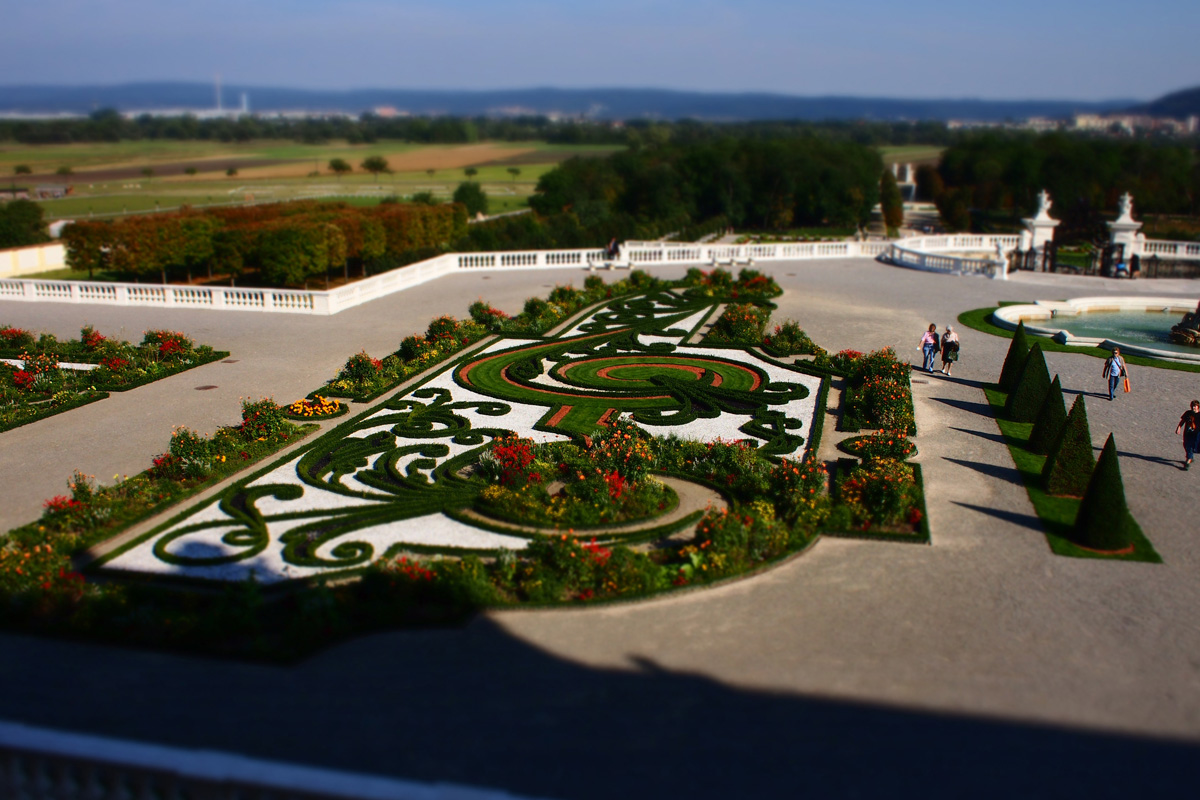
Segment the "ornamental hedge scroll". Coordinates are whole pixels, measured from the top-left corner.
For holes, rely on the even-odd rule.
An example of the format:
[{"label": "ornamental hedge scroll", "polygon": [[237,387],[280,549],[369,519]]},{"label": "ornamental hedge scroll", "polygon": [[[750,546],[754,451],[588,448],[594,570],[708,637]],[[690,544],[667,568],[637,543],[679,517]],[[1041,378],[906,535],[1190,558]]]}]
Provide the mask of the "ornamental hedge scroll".
[{"label": "ornamental hedge scroll", "polygon": [[[802,459],[812,427],[822,378],[745,350],[687,344],[717,307],[712,298],[662,291],[611,301],[586,313],[563,333],[536,338],[499,338],[450,362],[421,384],[404,388],[300,451],[229,487],[213,499],[107,557],[102,569],[198,579],[271,583],[345,573],[398,553],[487,554],[525,549],[538,534],[517,527],[498,529],[465,513],[488,485],[473,470],[492,441],[513,434],[539,441],[586,441],[624,415],[653,435],[705,441],[749,440],[764,455]],[[645,534],[617,529],[597,533],[600,544],[644,542]],[[696,520],[685,516],[675,528],[659,524],[654,535],[667,535]]]}]

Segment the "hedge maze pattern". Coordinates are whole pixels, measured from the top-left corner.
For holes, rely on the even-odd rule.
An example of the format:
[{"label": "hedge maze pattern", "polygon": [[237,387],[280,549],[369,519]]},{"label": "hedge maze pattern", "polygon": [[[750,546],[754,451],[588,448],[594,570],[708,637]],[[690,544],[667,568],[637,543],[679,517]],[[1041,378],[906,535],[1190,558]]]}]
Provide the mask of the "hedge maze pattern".
[{"label": "hedge maze pattern", "polygon": [[[492,529],[463,512],[485,486],[469,469],[492,439],[512,433],[542,441],[582,440],[623,413],[653,434],[705,441],[753,439],[767,455],[803,457],[821,379],[739,349],[689,346],[685,343],[718,308],[711,299],[694,299],[669,291],[615,300],[588,315],[563,334],[537,339],[503,339],[453,362],[425,383],[399,392],[363,416],[348,421],[286,461],[224,490],[214,501],[151,533],[106,561],[105,569],[214,580],[276,582],[359,569],[378,558],[400,552],[460,554],[523,549],[533,533]],[[629,534],[600,534],[601,542],[631,541]]]}]

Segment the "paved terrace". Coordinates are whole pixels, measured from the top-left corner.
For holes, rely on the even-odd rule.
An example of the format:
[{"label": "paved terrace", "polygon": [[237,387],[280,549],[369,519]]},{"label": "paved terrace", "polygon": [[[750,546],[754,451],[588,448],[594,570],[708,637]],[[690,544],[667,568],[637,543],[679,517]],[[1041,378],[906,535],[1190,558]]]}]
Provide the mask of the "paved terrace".
[{"label": "paved terrace", "polygon": [[[1164,796],[1200,776],[1200,545],[1196,541],[1197,475],[1177,468],[1183,453],[1173,429],[1187,400],[1200,396],[1200,375],[1133,368],[1133,394],[1107,402],[1098,360],[1081,355],[1048,354],[1068,393],[1084,392],[1096,446],[1115,430],[1130,507],[1166,563],[1153,565],[1058,558],[1050,553],[979,386],[997,375],[1009,341],[966,329],[955,377],[913,375],[933,547],[827,540],[789,563],[746,581],[636,604],[569,610],[488,613],[461,630],[381,634],[336,646],[294,666],[263,666],[0,634],[0,718],[44,726],[420,780],[448,780],[549,797],[744,797],[806,792],[814,796],[893,796],[910,792],[949,796]],[[270,395],[285,403],[314,388],[357,349],[381,356],[441,312],[461,316],[477,296],[516,312],[523,298],[584,275],[568,270],[457,275],[326,318],[248,313],[0,303],[0,321],[68,336],[89,322],[106,334],[138,339],[143,329],[169,326],[232,353],[233,364],[213,364],[0,436],[0,523],[7,527],[30,520],[76,467],[102,477],[139,471],[180,424],[207,432],[237,419],[239,397]],[[1022,273],[1007,282],[915,272],[863,260],[783,263],[769,268],[785,289],[776,318],[793,317],[829,349],[893,347],[916,362],[921,329],[994,302],[1134,292],[1197,297],[1194,281],[1127,282]]]}]

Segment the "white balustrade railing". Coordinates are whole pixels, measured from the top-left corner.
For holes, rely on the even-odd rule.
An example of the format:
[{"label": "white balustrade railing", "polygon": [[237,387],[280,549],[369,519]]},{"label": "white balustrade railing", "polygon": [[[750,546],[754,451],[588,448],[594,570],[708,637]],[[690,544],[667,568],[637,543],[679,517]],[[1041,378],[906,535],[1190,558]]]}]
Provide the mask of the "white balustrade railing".
[{"label": "white balustrade railing", "polygon": [[624,245],[618,258],[608,261],[604,249],[591,249],[447,254],[378,275],[329,291],[116,283],[22,279],[0,279],[0,300],[236,310],[329,315],[453,273],[491,270],[624,267],[652,267],[657,265],[746,266],[760,262],[847,258],[874,258],[888,252],[889,242],[824,242],[738,245],[652,242]]},{"label": "white balustrade railing", "polygon": [[210,750],[194,750],[137,743],[89,735],[71,734],[13,723],[0,722],[0,798],[7,800],[181,800],[200,797],[204,800],[517,800],[513,795],[500,791],[447,783],[427,783],[274,762]]},{"label": "white balustrade railing", "polygon": [[1141,241],[1140,254],[1142,258],[1157,256],[1163,259],[1176,260],[1200,260],[1200,243],[1196,242],[1169,241],[1163,240],[1148,240]]},{"label": "white balustrade railing", "polygon": [[[890,244],[887,257],[891,263],[916,269],[952,274],[1001,278],[1005,276],[1005,266],[997,264],[996,253],[997,245],[1005,254],[1019,246],[1019,236],[961,235],[946,236],[931,236],[907,238]],[[980,253],[975,257],[961,254],[974,252]]]}]

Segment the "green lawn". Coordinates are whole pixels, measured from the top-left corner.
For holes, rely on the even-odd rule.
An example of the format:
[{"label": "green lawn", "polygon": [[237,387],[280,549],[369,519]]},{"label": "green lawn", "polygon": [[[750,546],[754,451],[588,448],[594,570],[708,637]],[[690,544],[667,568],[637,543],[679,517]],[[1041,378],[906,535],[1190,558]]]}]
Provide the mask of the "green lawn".
[{"label": "green lawn", "polygon": [[1114,555],[1092,551],[1074,544],[1067,538],[1078,514],[1080,499],[1050,496],[1042,489],[1041,474],[1046,457],[1025,449],[1033,423],[1018,423],[1003,418],[1003,410],[1007,395],[994,385],[985,388],[985,393],[1038,517],[1042,524],[1049,546],[1054,553],[1062,556],[1161,563],[1161,558],[1135,521],[1133,527],[1134,551],[1128,554]]}]

